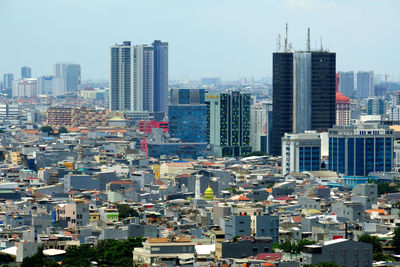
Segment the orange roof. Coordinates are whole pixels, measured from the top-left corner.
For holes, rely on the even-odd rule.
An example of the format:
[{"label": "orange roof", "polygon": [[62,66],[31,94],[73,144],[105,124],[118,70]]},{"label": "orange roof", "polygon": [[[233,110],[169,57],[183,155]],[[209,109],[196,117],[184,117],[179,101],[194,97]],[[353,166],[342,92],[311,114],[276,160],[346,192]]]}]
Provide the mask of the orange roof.
[{"label": "orange roof", "polygon": [[345,96],[340,92],[336,92],[336,103],[342,103],[347,104],[345,103],[350,103],[350,98],[349,98]]},{"label": "orange roof", "polygon": [[272,187],[270,188],[268,188],[267,191],[268,192],[272,193]]},{"label": "orange roof", "polygon": [[371,209],[364,211],[369,214],[373,214],[371,213],[376,212],[379,214],[385,214],[386,216],[387,212],[383,209]]},{"label": "orange roof", "polygon": [[27,134],[36,134],[40,131],[33,129],[25,129],[23,132]]},{"label": "orange roof", "polygon": [[168,167],[193,167],[191,163],[189,162],[169,162],[165,163]]}]

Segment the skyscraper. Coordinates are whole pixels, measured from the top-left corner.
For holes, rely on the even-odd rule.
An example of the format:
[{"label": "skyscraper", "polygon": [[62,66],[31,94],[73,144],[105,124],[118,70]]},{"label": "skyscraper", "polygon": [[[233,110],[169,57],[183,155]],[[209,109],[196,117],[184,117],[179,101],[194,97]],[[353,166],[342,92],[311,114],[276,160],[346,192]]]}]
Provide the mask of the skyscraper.
[{"label": "skyscraper", "polygon": [[156,117],[163,119],[166,108],[168,82],[168,44],[156,40],[153,45],[131,45],[131,41],[126,41],[119,45],[111,46],[111,53],[110,104],[111,110],[140,111],[147,111],[157,113],[162,115]]},{"label": "skyscraper", "polygon": [[217,156],[229,157],[238,156],[251,152],[250,139],[250,94],[245,93],[241,93],[237,91],[233,91],[229,93],[206,94],[207,114],[207,142],[214,146],[214,154]]},{"label": "skyscraper", "polygon": [[168,108],[169,130],[170,137],[180,139],[184,142],[188,142],[203,143],[207,142],[207,106],[205,103],[205,89],[171,89],[171,104]]},{"label": "skyscraper", "polygon": [[326,130],[334,125],[336,116],[335,111],[336,71],[336,54],[323,51],[301,51],[293,53],[287,52],[273,54],[273,118],[272,141],[272,155],[281,155],[281,139],[285,133],[301,133],[307,130],[314,130],[321,131]]},{"label": "skyscraper", "polygon": [[24,67],[21,67],[21,79],[33,78],[31,76],[31,68],[26,66],[22,66]]},{"label": "skyscraper", "polygon": [[14,79],[14,75],[10,73],[8,73],[3,75],[3,84],[5,92],[9,95],[11,95],[12,91],[12,84]]},{"label": "skyscraper", "polygon": [[55,96],[64,94],[64,93],[73,91],[77,91],[80,84],[81,76],[81,68],[79,64],[59,62],[53,65],[54,85],[53,95]]},{"label": "skyscraper", "polygon": [[66,83],[66,88],[67,92],[73,91],[77,91],[79,87],[81,80],[81,68],[79,64],[74,64],[71,63],[67,64]]},{"label": "skyscraper", "polygon": [[262,104],[251,106],[251,122],[250,133],[251,137],[250,138],[251,146],[253,151],[260,151],[266,154],[270,154],[271,137],[272,121],[272,103],[262,103]]},{"label": "skyscraper", "polygon": [[352,71],[348,71],[350,72],[339,72],[340,81],[339,84],[339,91],[345,96],[351,98],[354,96],[354,72]]},{"label": "skyscraper", "polygon": [[167,112],[168,98],[168,42],[161,42],[160,40],[156,40],[153,42],[154,54],[154,86],[153,101],[154,105],[153,110],[156,113],[160,113],[164,114]]},{"label": "skyscraper", "polygon": [[375,96],[374,89],[374,75],[373,71],[368,72],[364,72],[360,71],[357,74],[357,93],[358,97],[363,98],[371,97]]}]

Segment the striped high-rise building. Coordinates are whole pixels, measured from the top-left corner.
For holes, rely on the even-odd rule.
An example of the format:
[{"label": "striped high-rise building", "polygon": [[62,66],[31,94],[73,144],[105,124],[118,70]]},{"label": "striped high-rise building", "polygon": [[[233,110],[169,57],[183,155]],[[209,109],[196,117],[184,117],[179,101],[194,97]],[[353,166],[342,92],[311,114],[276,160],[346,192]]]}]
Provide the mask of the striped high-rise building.
[{"label": "striped high-rise building", "polygon": [[162,113],[163,118],[166,109],[168,84],[168,43],[156,41],[151,45],[131,45],[131,41],[124,41],[122,44],[111,47],[110,93],[110,106],[111,110],[131,111],[147,111],[157,113]]}]

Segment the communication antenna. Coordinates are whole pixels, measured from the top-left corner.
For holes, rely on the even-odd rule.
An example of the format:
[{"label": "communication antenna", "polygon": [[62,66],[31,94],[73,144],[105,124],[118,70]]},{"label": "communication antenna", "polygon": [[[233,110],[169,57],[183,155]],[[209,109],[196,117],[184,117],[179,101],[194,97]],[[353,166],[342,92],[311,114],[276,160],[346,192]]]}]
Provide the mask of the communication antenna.
[{"label": "communication antenna", "polygon": [[310,34],[310,29],[308,26],[307,38],[307,42],[306,47],[307,51],[311,51],[311,46],[310,41],[311,43]]},{"label": "communication antenna", "polygon": [[286,23],[286,33],[285,37],[284,46],[285,52],[288,52],[288,23]]},{"label": "communication antenna", "polygon": [[276,42],[276,48],[277,52],[280,52],[281,48],[281,36],[282,35],[278,34]]},{"label": "communication antenna", "polygon": [[320,47],[321,45],[320,49],[322,53],[323,50],[323,46],[322,39],[322,35],[320,38]]}]

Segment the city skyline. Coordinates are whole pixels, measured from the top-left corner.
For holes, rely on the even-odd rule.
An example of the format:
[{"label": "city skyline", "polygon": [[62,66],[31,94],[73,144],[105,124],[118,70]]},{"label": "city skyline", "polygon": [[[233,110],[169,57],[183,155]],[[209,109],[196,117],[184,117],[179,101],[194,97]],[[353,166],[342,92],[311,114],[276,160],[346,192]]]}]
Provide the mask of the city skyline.
[{"label": "city skyline", "polygon": [[[179,80],[186,76],[194,80],[203,77],[219,76],[226,81],[243,77],[272,77],[272,52],[276,52],[276,40],[278,33],[283,36],[285,23],[289,22],[289,40],[297,51],[305,49],[307,27],[311,28],[311,48],[319,48],[322,35],[324,48],[335,51],[338,55],[337,70],[344,71],[370,71],[393,74],[388,79],[399,79],[396,63],[400,56],[391,52],[395,50],[398,37],[393,35],[400,20],[396,15],[400,8],[400,2],[391,0],[374,1],[310,0],[295,1],[255,0],[250,3],[238,0],[222,0],[218,2],[190,2],[175,0],[164,3],[158,0],[142,2],[130,1],[63,1],[55,2],[46,0],[34,1],[11,1],[7,0],[0,3],[0,24],[5,26],[2,33],[8,38],[0,44],[1,58],[0,73],[13,73],[18,76],[20,68],[25,65],[32,67],[32,77],[50,74],[52,65],[59,61],[72,61],[82,65],[82,79],[108,79],[109,59],[109,47],[115,43],[130,40],[134,43],[147,43],[159,39],[169,42],[170,58],[170,80]],[[30,46],[23,45],[30,39],[35,40]],[[135,23],[135,21],[146,21],[146,23]],[[134,9],[139,11],[132,16]],[[391,40],[384,43],[380,40]],[[74,13],[74,21],[70,18]]]}]

